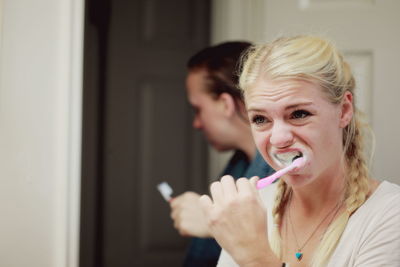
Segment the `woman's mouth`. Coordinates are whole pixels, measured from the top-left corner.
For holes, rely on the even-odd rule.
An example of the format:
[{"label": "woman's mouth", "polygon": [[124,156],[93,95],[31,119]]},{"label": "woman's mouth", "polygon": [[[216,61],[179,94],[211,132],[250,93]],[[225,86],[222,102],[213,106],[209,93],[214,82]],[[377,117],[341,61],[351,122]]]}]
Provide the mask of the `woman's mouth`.
[{"label": "woman's mouth", "polygon": [[303,153],[300,151],[289,151],[291,152],[279,153],[273,153],[273,157],[276,162],[280,165],[284,166],[288,166],[296,159],[300,157],[303,157]]}]

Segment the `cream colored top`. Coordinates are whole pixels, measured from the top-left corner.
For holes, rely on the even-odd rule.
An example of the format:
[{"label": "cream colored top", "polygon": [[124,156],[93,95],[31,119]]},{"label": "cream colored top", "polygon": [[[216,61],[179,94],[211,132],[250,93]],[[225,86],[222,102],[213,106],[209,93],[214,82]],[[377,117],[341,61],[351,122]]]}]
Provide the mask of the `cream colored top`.
[{"label": "cream colored top", "polygon": [[[400,186],[386,181],[383,181],[369,198],[351,217],[341,238],[337,247],[328,263],[328,267],[350,267],[359,266],[361,267],[400,266]],[[272,208],[277,185],[275,184],[260,191],[261,198],[267,209],[268,227],[269,233],[272,228]],[[217,267],[231,267],[238,266],[233,260],[229,254],[222,250],[222,251]]]}]

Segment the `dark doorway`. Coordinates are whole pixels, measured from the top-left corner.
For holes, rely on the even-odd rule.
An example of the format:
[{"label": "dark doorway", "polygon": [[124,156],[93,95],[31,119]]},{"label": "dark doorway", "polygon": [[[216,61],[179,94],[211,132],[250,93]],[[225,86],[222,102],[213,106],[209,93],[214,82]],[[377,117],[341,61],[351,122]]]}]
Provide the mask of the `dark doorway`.
[{"label": "dark doorway", "polygon": [[209,28],[210,0],[88,0],[86,4],[84,64],[84,93],[81,222],[80,267],[180,266],[187,241],[174,230],[169,215],[169,207],[155,188],[160,181],[168,181],[177,194],[189,189],[205,193],[207,186],[207,149],[203,137],[191,128],[191,111],[186,99],[184,85],[186,62],[189,56],[209,43]]}]

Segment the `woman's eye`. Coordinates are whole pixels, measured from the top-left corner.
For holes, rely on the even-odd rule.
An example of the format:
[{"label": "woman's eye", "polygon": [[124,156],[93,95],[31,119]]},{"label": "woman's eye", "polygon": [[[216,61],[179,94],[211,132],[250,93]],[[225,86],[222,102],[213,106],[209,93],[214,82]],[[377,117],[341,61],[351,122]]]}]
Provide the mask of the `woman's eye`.
[{"label": "woman's eye", "polygon": [[303,119],[311,115],[311,113],[307,111],[303,110],[298,110],[294,111],[291,115],[291,118],[294,119]]},{"label": "woman's eye", "polygon": [[254,116],[253,115],[252,122],[253,123],[255,124],[258,125],[265,123],[267,121],[265,117],[258,115]]}]

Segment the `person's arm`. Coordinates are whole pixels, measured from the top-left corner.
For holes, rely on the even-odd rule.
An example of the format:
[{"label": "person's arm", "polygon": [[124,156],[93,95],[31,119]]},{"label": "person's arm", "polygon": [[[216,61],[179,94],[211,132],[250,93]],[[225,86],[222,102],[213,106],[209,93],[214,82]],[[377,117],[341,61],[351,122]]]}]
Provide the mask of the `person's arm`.
[{"label": "person's arm", "polygon": [[256,179],[253,178],[249,180],[244,178],[239,179],[235,182],[231,176],[223,176],[220,182],[215,182],[210,186],[211,198],[205,195],[200,198],[200,202],[207,221],[210,232],[225,251],[233,258],[236,263],[242,267],[255,267],[262,266],[281,267],[282,263],[275,255],[270,248],[267,235],[267,229],[266,214],[255,186]]},{"label": "person's arm", "polygon": [[174,226],[182,236],[186,236],[199,237],[203,238],[206,237],[211,237],[202,210],[201,210],[199,201],[200,195],[196,193],[192,192],[186,192],[174,198],[170,201],[171,213],[171,217],[174,222]]}]

